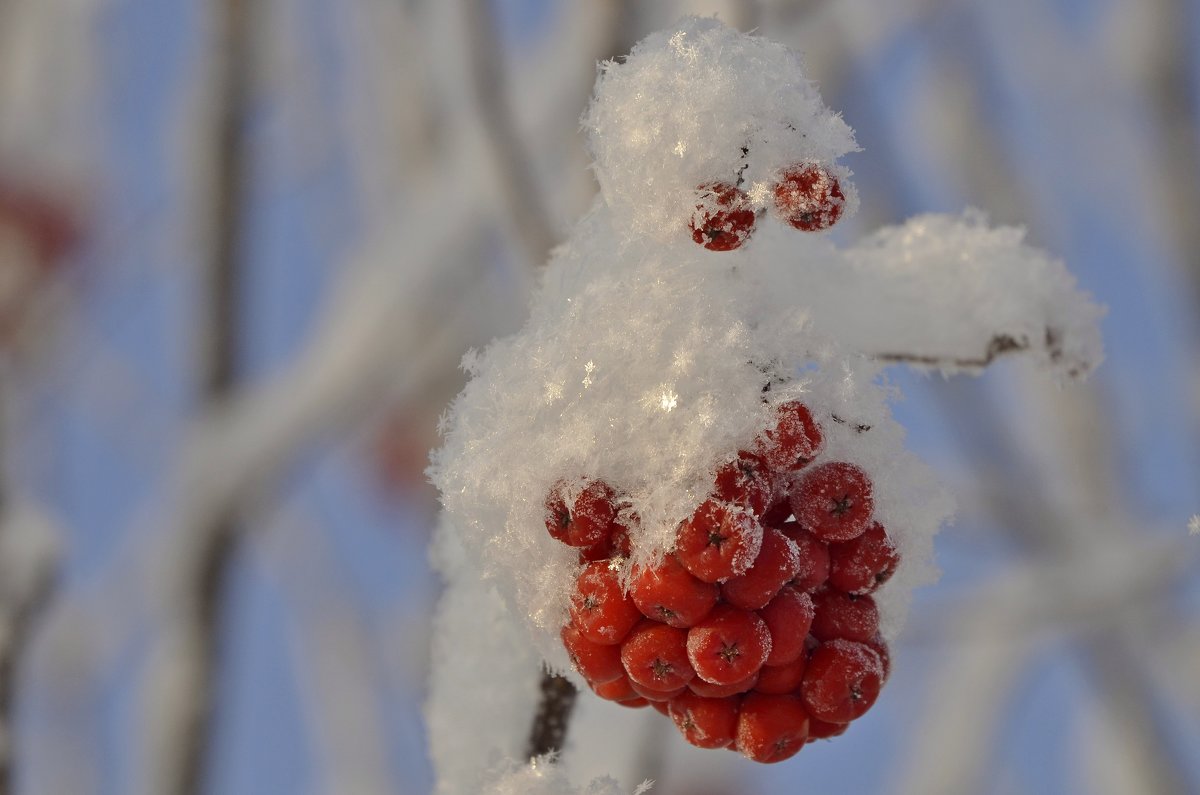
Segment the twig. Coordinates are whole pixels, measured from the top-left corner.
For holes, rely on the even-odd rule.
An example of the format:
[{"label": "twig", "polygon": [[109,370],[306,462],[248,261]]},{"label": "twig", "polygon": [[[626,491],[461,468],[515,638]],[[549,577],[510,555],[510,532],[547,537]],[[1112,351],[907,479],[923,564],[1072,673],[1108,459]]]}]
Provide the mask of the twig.
[{"label": "twig", "polygon": [[[241,0],[220,0],[216,5],[222,26],[215,57],[220,58],[215,113],[215,150],[213,155],[216,180],[212,193],[213,244],[207,273],[209,277],[207,339],[209,346],[203,372],[203,394],[208,405],[219,405],[231,395],[236,379],[238,337],[240,251],[244,236],[245,180],[247,153],[244,122],[248,104],[251,29],[250,4]],[[169,781],[170,791],[182,795],[199,795],[203,790],[205,770],[212,743],[215,682],[224,603],[231,564],[238,546],[234,515],[230,509],[214,517],[214,526],[202,534],[208,542],[199,548],[189,588],[194,595],[193,614],[186,617],[196,658],[192,691],[181,695],[182,748],[177,780]]]},{"label": "twig", "polygon": [[562,751],[569,725],[569,720],[577,698],[577,692],[574,686],[564,678],[546,671],[541,678],[539,707],[535,714],[530,734],[526,757],[531,758],[543,756],[549,753],[556,753]]},{"label": "twig", "polygon": [[492,4],[487,0],[467,0],[465,8],[471,71],[480,119],[487,133],[506,206],[530,261],[536,264],[543,262],[556,240],[528,154],[520,139],[508,98],[505,60],[496,35],[496,21],[492,12]]},{"label": "twig", "polygon": [[[37,570],[13,579],[20,584],[20,591],[5,593],[5,603],[0,608],[0,631],[4,633],[0,643],[0,795],[8,795],[15,791],[15,702],[19,687],[22,661],[29,648],[34,631],[52,597],[57,580],[57,556],[52,554],[45,559],[37,561]],[[12,532],[18,528],[9,526],[2,529],[6,532]],[[0,510],[8,512],[6,507],[0,499]]]}]

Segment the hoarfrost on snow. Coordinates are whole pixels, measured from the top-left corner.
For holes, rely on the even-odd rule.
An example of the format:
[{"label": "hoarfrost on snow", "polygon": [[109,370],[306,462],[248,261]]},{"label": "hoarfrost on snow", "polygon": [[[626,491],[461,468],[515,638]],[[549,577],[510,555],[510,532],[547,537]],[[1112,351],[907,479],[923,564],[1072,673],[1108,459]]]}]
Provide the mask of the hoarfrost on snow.
[{"label": "hoarfrost on snow", "polygon": [[[556,483],[602,479],[626,497],[626,515],[636,515],[629,566],[656,560],[672,548],[677,527],[709,493],[716,469],[752,442],[784,401],[802,400],[822,426],[827,443],[821,459],[855,463],[872,475],[876,517],[893,537],[905,561],[879,597],[885,637],[895,637],[913,588],[936,578],[931,542],[953,506],[929,469],[903,448],[904,431],[890,416],[885,368],[898,361],[947,372],[979,370],[992,356],[1022,353],[1060,374],[1083,376],[1100,360],[1097,306],[1079,292],[1062,264],[1025,244],[1020,230],[988,228],[980,214],[921,216],[840,251],[824,234],[799,232],[761,211],[752,237],[736,251],[713,252],[695,244],[688,228],[699,185],[738,182],[761,210],[781,169],[815,161],[839,176],[853,211],[851,176],[835,159],[856,149],[850,128],[822,103],[796,56],[781,46],[731,30],[712,19],[692,19],[640,42],[626,60],[603,65],[585,121],[601,195],[546,266],[523,329],[463,359],[471,379],[445,416],[444,441],[429,470],[446,509],[438,544],[455,552],[439,560],[449,588],[439,620],[441,654],[455,657],[449,669],[435,675],[431,724],[442,707],[478,715],[468,698],[444,693],[459,676],[469,682],[508,648],[533,677],[538,658],[575,678],[559,638],[579,565],[577,551],[555,541],[546,531],[547,494]],[[442,775],[441,729],[432,727],[434,756]],[[531,713],[535,699],[517,670],[512,671]]]},{"label": "hoarfrost on snow", "polygon": [[1200,535],[1200,515],[1194,515],[1190,520],[1188,525],[1189,535]]}]

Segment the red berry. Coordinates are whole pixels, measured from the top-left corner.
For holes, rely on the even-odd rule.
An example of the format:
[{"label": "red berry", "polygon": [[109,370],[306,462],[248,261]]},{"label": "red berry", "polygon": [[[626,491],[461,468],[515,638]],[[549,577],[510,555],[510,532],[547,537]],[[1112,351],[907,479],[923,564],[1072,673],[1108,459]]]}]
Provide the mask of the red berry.
[{"label": "red berry", "polygon": [[628,558],[632,551],[632,543],[629,528],[618,518],[610,527],[610,536],[596,543],[579,549],[579,563],[585,563],[600,561],[608,561],[614,558]]},{"label": "red berry", "polygon": [[570,606],[571,623],[582,635],[592,642],[607,645],[620,643],[628,634],[630,630],[642,620],[643,616],[635,603],[623,590],[617,571],[610,568],[607,562],[594,562],[587,565],[579,575]]},{"label": "red berry", "polygon": [[780,530],[796,545],[799,552],[800,568],[792,584],[798,591],[811,592],[824,585],[829,575],[831,566],[828,546],[802,528],[795,522],[786,522]]},{"label": "red berry", "polygon": [[615,491],[602,481],[596,480],[589,483],[574,501],[571,521],[567,530],[567,544],[578,547],[587,547],[608,539],[611,535],[617,511],[615,503]]},{"label": "red berry", "polygon": [[831,565],[829,580],[831,586],[847,593],[866,594],[874,592],[891,577],[900,561],[900,554],[883,527],[875,521],[858,537],[846,542],[831,544],[829,550]]},{"label": "red berry", "polygon": [[790,401],[776,407],[774,425],[763,432],[756,440],[756,450],[773,470],[783,473],[795,472],[807,466],[821,451],[824,445],[823,433],[806,406],[798,401]]},{"label": "red berry", "polygon": [[823,641],[838,638],[865,643],[871,641],[878,633],[880,616],[878,609],[872,597],[847,595],[830,588],[811,595],[816,612],[809,632],[818,640]]},{"label": "red berry", "polygon": [[733,741],[737,731],[740,698],[707,698],[690,693],[684,693],[669,702],[669,715],[688,742],[698,747],[708,749],[723,748]]},{"label": "red berry", "polygon": [[669,705],[667,701],[654,701],[646,700],[649,706],[664,716],[669,717]]},{"label": "red berry", "polygon": [[697,675],[706,681],[715,684],[731,684],[745,679],[760,669],[770,653],[771,639],[765,622],[754,613],[724,604],[718,604],[707,618],[690,629],[687,638],[687,653]]},{"label": "red berry", "polygon": [[588,640],[575,628],[568,624],[561,630],[561,639],[576,670],[593,685],[606,683],[625,675],[625,670],[622,662],[621,647],[613,645],[601,645]]},{"label": "red berry", "polygon": [[695,694],[710,698],[719,698],[731,696],[747,692],[756,687],[760,673],[757,671],[747,678],[731,684],[718,685],[705,681],[698,676],[690,681],[688,687]]},{"label": "red berry", "polygon": [[635,682],[631,682],[631,687],[638,696],[645,699],[650,702],[658,702],[665,703],[682,694],[688,691],[688,686],[683,686],[666,690],[661,690],[644,686]]},{"label": "red berry", "polygon": [[866,642],[866,645],[876,652],[880,659],[882,670],[882,678],[885,683],[890,676],[890,649],[888,645],[881,635],[877,633],[871,640]]},{"label": "red berry", "polygon": [[53,266],[77,248],[83,237],[78,217],[66,203],[42,188],[0,175],[0,236],[9,230],[21,236],[28,245],[39,266],[46,268]]},{"label": "red berry", "polygon": [[601,698],[612,701],[623,701],[638,698],[638,694],[634,691],[627,676],[623,675],[606,683],[591,684],[592,690]]},{"label": "red berry", "polygon": [[633,698],[621,700],[617,702],[620,706],[632,708],[641,708],[651,705],[651,702],[644,698],[640,697],[635,697]]},{"label": "red berry", "polygon": [[719,587],[699,580],[687,571],[675,557],[668,555],[658,566],[635,569],[630,580],[630,595],[634,603],[643,615],[674,627],[685,628],[692,626],[707,615],[719,598]]},{"label": "red berry", "polygon": [[758,692],[769,694],[783,694],[792,693],[798,689],[802,681],[808,660],[806,655],[802,654],[797,659],[785,664],[775,666],[769,665],[764,665],[760,672],[759,682],[754,689]]},{"label": "red berry", "polygon": [[794,578],[800,567],[799,552],[793,543],[781,532],[772,528],[766,528],[763,532],[763,538],[760,552],[754,563],[744,574],[731,578],[722,585],[721,592],[724,599],[732,605],[748,610],[757,610],[769,603],[786,583]]},{"label": "red berry", "polygon": [[756,220],[755,212],[750,207],[747,195],[735,187],[726,183],[710,183],[698,187],[698,203],[690,221],[693,241],[711,251],[730,251],[738,248],[751,236]]},{"label": "red berry", "polygon": [[818,719],[833,723],[848,723],[864,714],[875,702],[882,684],[882,666],[878,656],[868,645],[841,639],[823,642],[813,653],[799,691],[810,714]]},{"label": "red berry", "polygon": [[567,543],[568,533],[572,519],[571,512],[564,495],[565,483],[560,480],[551,490],[547,497],[545,504],[545,524],[550,535],[557,540],[563,543]]},{"label": "red berry", "polygon": [[795,228],[802,231],[816,231],[828,228],[835,224],[844,212],[846,201],[838,178],[825,168],[814,163],[805,163],[788,168],[774,188],[776,209],[781,218]]},{"label": "red berry", "polygon": [[689,660],[687,647],[688,633],[684,630],[644,619],[628,636],[621,648],[620,657],[625,670],[634,686],[640,685],[644,688],[659,692],[670,691],[686,685],[696,674]]},{"label": "red berry", "polygon": [[711,499],[701,504],[694,513],[680,528],[676,542],[676,552],[681,562],[691,573],[704,582],[715,583],[746,572],[760,552],[763,528],[751,513],[730,504]]},{"label": "red berry", "polygon": [[848,723],[832,723],[815,718],[810,716],[809,731],[809,737],[808,742],[812,742],[819,739],[825,739],[843,735],[849,725]]},{"label": "red berry", "polygon": [[865,472],[855,465],[843,462],[829,462],[809,470],[793,484],[790,493],[792,511],[798,523],[822,541],[829,542],[848,541],[862,534],[870,523],[873,506],[872,484]]},{"label": "red berry", "polygon": [[801,749],[807,740],[809,715],[800,699],[793,695],[775,695],[752,693],[744,697],[739,714],[736,743],[739,751],[752,760],[765,763],[779,762],[791,757]]},{"label": "red berry", "polygon": [[740,450],[737,458],[725,464],[717,470],[714,486],[713,495],[718,500],[745,508],[756,515],[763,514],[774,493],[774,486],[771,473],[763,459],[752,453]]},{"label": "red berry", "polygon": [[772,640],[772,650],[764,664],[771,666],[783,665],[803,656],[806,637],[810,631],[815,611],[812,599],[807,593],[803,593],[790,586],[785,586],[773,600],[757,612],[766,624]]}]

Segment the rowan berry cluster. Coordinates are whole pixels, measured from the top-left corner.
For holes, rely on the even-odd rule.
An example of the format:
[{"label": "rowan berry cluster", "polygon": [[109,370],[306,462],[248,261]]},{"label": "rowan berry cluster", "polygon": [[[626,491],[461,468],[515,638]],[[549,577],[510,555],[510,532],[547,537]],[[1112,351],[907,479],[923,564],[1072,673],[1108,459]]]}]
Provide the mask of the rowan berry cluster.
[{"label": "rowan berry cluster", "polygon": [[[831,227],[841,218],[846,206],[846,199],[839,180],[830,170],[814,163],[802,163],[784,170],[772,187],[775,213],[782,221],[801,231],[818,231]],[[757,220],[757,213],[752,209],[749,196],[732,183],[716,182],[699,186],[697,190],[697,205],[689,223],[693,240],[710,251],[730,251],[738,248],[750,238]]]},{"label": "rowan berry cluster", "polygon": [[636,517],[610,485],[594,479],[575,491],[560,481],[547,498],[546,526],[553,537],[579,550],[582,565],[561,638],[577,670],[600,697],[631,707],[651,706],[671,718],[687,740],[702,748],[731,748],[758,762],[777,762],[793,756],[807,741],[839,735],[872,706],[888,673],[889,651],[879,632],[879,612],[871,595],[890,578],[900,557],[883,526],[873,520],[873,484],[861,467],[841,461],[817,461],[824,447],[823,431],[804,404],[790,401],[777,407],[773,425],[716,471],[709,497],[679,526],[674,549],[656,565],[636,567],[622,580]]}]

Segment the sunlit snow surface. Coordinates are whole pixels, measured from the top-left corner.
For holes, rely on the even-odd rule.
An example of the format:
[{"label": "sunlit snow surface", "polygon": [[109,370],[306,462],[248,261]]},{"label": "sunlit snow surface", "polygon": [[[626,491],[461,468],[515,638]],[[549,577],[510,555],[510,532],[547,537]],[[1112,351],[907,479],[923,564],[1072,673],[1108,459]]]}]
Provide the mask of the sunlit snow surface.
[{"label": "sunlit snow surface", "polygon": [[[905,562],[879,597],[885,636],[897,633],[913,588],[933,581],[932,538],[952,509],[928,469],[903,449],[903,430],[890,418],[884,368],[897,360],[948,372],[979,369],[994,355],[1023,353],[1062,375],[1081,376],[1099,361],[1098,308],[1078,292],[1062,264],[1024,245],[1020,230],[988,228],[977,212],[958,217],[925,216],[876,234],[844,251],[822,235],[793,231],[769,213],[770,182],[781,167],[813,160],[836,170],[849,192],[849,173],[834,160],[855,148],[851,130],[818,98],[794,52],[707,19],[687,19],[676,29],[650,36],[622,63],[605,64],[585,120],[602,194],[546,268],[525,328],[464,360],[472,379],[444,417],[444,446],[435,453],[431,476],[442,493],[445,515],[438,561],[449,586],[438,625],[444,652],[487,633],[479,618],[494,611],[494,631],[520,634],[522,652],[564,671],[569,663],[558,637],[577,569],[576,552],[548,536],[544,523],[546,494],[560,478],[601,478],[626,495],[642,523],[634,532],[634,561],[650,559],[671,549],[676,526],[706,497],[716,469],[767,425],[774,404],[798,398],[808,405],[826,433],[825,459],[862,465],[874,482],[877,518],[897,542]],[[752,199],[765,209],[749,242],[735,252],[711,253],[693,243],[687,226],[699,183],[739,180]],[[491,669],[508,670],[503,660],[455,660],[463,680],[436,673],[430,705],[431,742],[443,792],[465,791],[463,737],[442,739],[438,711],[469,707],[458,688],[519,687],[533,710],[530,681],[495,681]],[[519,754],[526,724],[516,717],[517,737],[502,739],[476,734],[475,760]],[[490,647],[501,655],[505,640],[493,637]]]}]

